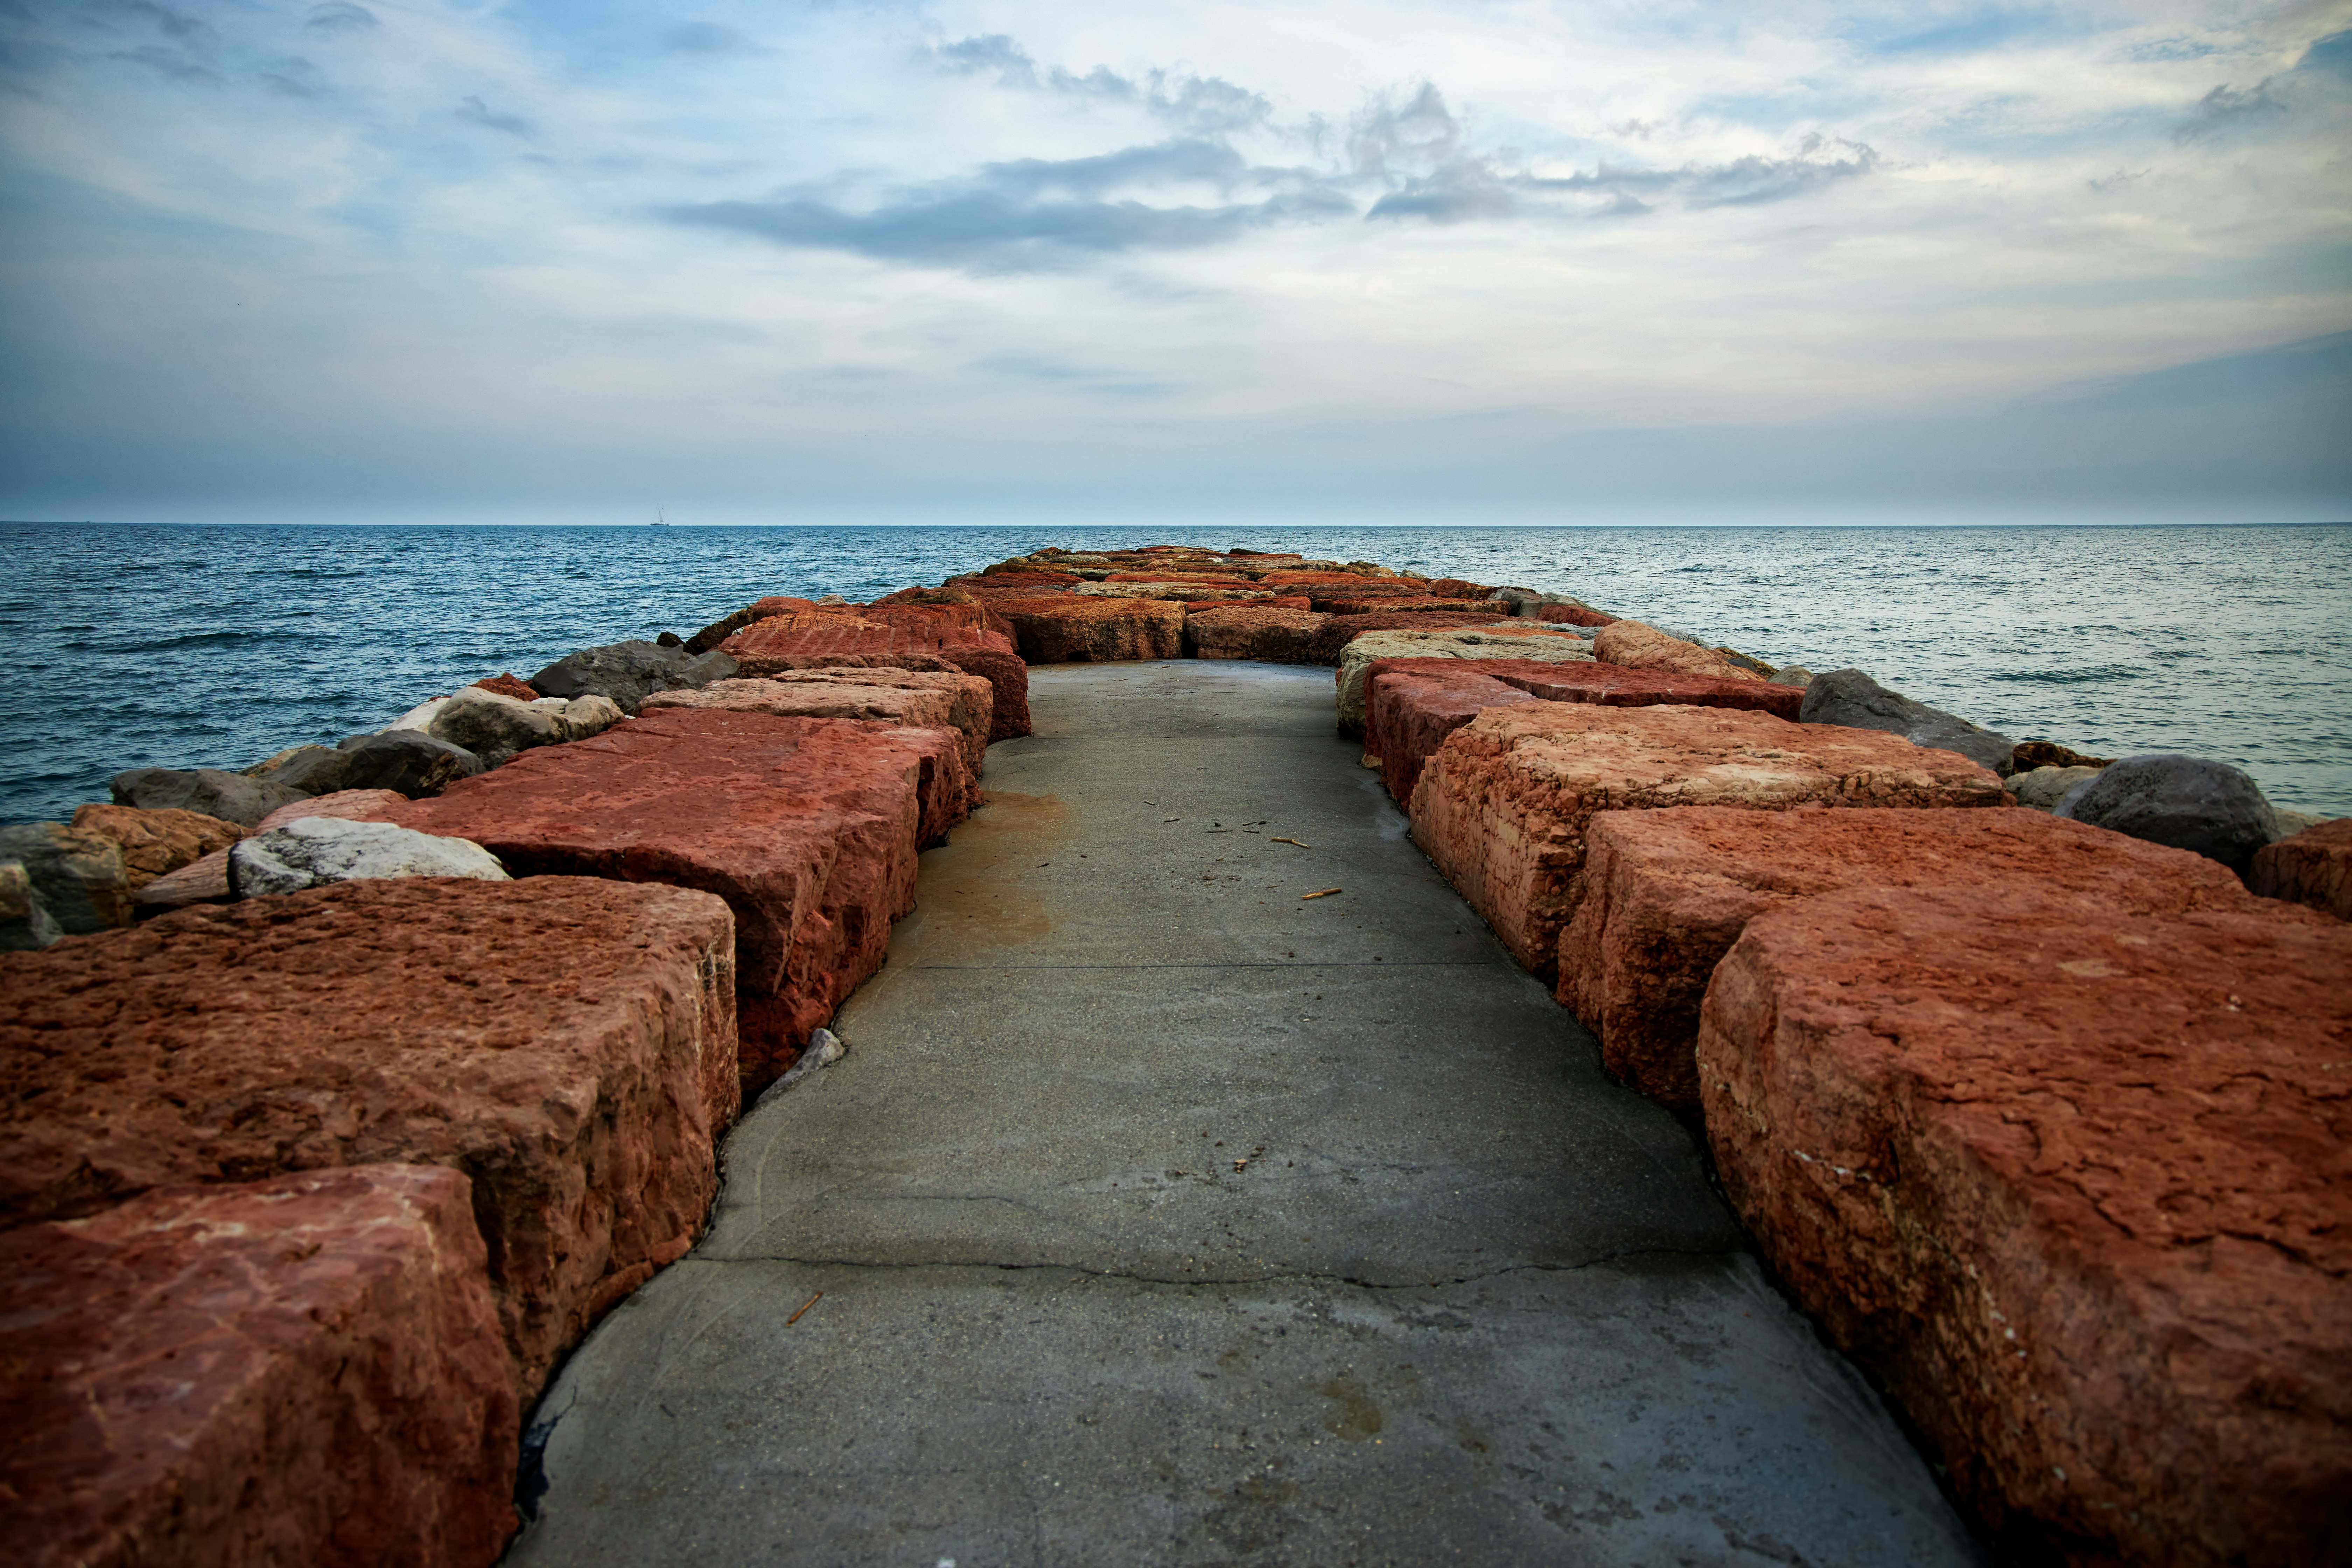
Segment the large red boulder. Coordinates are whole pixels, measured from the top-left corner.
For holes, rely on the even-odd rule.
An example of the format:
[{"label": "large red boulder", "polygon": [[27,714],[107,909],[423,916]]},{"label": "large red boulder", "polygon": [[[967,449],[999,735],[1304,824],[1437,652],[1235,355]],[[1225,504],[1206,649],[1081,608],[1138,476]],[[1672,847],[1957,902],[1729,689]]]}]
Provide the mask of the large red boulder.
[{"label": "large red boulder", "polygon": [[2001,889],[1854,889],[1808,899],[1755,918],[1717,969],[1697,1042],[1706,1128],[1727,1190],[1793,1296],[1895,1401],[2011,1561],[2206,1565],[2352,1561],[2352,1102],[2345,1063],[2352,1052],[2352,928],[2276,904],[2154,916],[2031,884]]},{"label": "large red boulder", "polygon": [[1425,764],[1411,798],[1414,838],[1527,968],[1549,982],[1556,973],[1559,937],[1583,897],[1587,826],[1599,811],[1720,804],[1784,811],[1800,806],[1995,806],[2009,804],[1997,775],[1958,754],[1917,747],[1897,736],[1836,726],[1791,724],[1765,713],[1677,705],[1623,708],[1550,701],[1489,709],[1452,733]]},{"label": "large red boulder", "polygon": [[788,716],[847,719],[944,730],[956,733],[969,784],[982,773],[992,724],[993,689],[986,679],[960,672],[842,668],[778,672],[763,678],[722,679],[701,688],[651,694],[644,708],[722,709]]},{"label": "large red boulder", "polygon": [[155,1186],[252,1180],[289,1171],[372,1163],[447,1164],[469,1175],[519,1394],[527,1403],[555,1360],[614,1300],[691,1247],[716,1190],[713,1142],[736,1108],[732,921],[718,900],[688,889],[569,879],[494,883],[455,879],[370,879],[162,915],[139,927],[0,959],[0,1227],[87,1215]]},{"label": "large red boulder", "polygon": [[740,675],[756,677],[786,668],[805,668],[857,663],[877,667],[893,663],[920,669],[942,663],[988,679],[995,690],[991,741],[1026,735],[1033,732],[1027,700],[1027,668],[1008,635],[983,629],[918,626],[827,618],[806,625],[787,624],[781,616],[737,631],[719,646],[740,662]]},{"label": "large red boulder", "polygon": [[1734,681],[1761,681],[1762,676],[1736,663],[1718,651],[1680,639],[1637,620],[1616,620],[1601,627],[1594,639],[1594,653],[1597,660],[1623,666]]},{"label": "large red boulder", "polygon": [[1416,668],[1394,671],[1387,667],[1409,661],[1376,660],[1366,687],[1364,748],[1367,757],[1379,763],[1385,785],[1398,802],[1409,805],[1424,762],[1454,731],[1488,708],[1538,700],[1525,690],[1479,672],[1466,661],[1409,660]]},{"label": "large red boulder", "polygon": [[[1755,680],[1721,679],[1632,668],[1596,661],[1563,664],[1529,660],[1496,659],[1470,662],[1469,667],[1545,700],[1625,707],[1678,704],[1757,710],[1795,722],[1802,701],[1803,689]],[[1406,660],[1382,661],[1373,668],[1404,668]]]},{"label": "large red boulder", "polygon": [[693,887],[719,895],[735,913],[741,1090],[753,1093],[790,1065],[807,1038],[883,961],[894,921],[911,911],[927,799],[938,818],[940,781],[961,765],[954,740],[940,731],[726,710],[661,709],[568,746],[540,748],[440,795],[386,815],[406,827],[480,843],[520,878],[562,874]]},{"label": "large red boulder", "polygon": [[2252,891],[2264,897],[2303,904],[2329,913],[2340,920],[2352,921],[2352,817],[2322,823],[2254,851],[2247,883]]},{"label": "large red boulder", "polygon": [[1474,599],[1442,598],[1412,592],[1371,595],[1353,591],[1310,595],[1310,604],[1318,612],[1345,616],[1380,614],[1423,614],[1436,613],[1479,614],[1493,619],[1499,608]]},{"label": "large red boulder", "polygon": [[1286,663],[1314,663],[1310,645],[1327,617],[1303,608],[1260,604],[1208,606],[1192,610],[1183,623],[1186,651],[1195,658],[1213,659],[1249,659]]},{"label": "large red boulder", "polygon": [[28,1568],[106,1563],[491,1564],[512,1530],[519,1415],[465,1175],[442,1167],[380,1163],[213,1187],[160,1189],[81,1221],[32,1225],[0,1236],[0,1398],[10,1416],[0,1457],[12,1562]]},{"label": "large red boulder", "polygon": [[1701,1002],[1715,967],[1750,920],[1803,898],[1850,887],[1989,888],[2044,885],[2090,895],[2121,914],[2172,913],[2201,908],[2243,909],[2252,902],[2232,874],[2212,860],[2024,809],[1868,809],[1788,812],[1696,806],[1666,810],[1602,812],[1588,828],[1584,896],[1559,940],[1558,995],[1597,1037],[1605,1066],[1637,1089],[1686,1114],[1699,1106],[1694,1054]]},{"label": "large red boulder", "polygon": [[1618,618],[1581,605],[1543,604],[1537,606],[1536,619],[1544,624],[1560,624],[1582,626],[1601,627],[1614,624]]},{"label": "large red boulder", "polygon": [[1013,626],[1017,648],[1028,663],[1100,662],[1181,658],[1186,611],[1181,603],[1144,599],[1111,599],[1066,595],[1048,598],[999,599],[991,606]]},{"label": "large red boulder", "polygon": [[235,822],[180,808],[146,808],[92,803],[77,807],[71,825],[74,829],[111,840],[121,851],[126,889],[134,895],[156,879],[190,865],[210,854],[220,852],[247,836],[247,829]]}]

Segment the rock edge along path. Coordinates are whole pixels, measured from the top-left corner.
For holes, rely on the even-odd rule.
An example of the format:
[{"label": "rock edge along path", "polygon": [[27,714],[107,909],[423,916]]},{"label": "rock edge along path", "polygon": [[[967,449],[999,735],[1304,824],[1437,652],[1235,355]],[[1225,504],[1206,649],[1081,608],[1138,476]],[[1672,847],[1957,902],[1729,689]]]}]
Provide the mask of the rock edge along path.
[{"label": "rock edge along path", "polygon": [[1516,964],[1408,841],[1405,822],[1331,724],[1327,673],[1240,662],[1036,670],[1034,736],[992,749],[990,805],[923,860],[917,910],[837,1023],[851,1053],[751,1113],[730,1141],[712,1235],[602,1324],[541,1404],[528,1524],[509,1563],[1423,1563],[1438,1562],[1937,1563],[1974,1561],[1968,1537],[1875,1399],[1763,1282],[1687,1137],[1664,1111],[1604,1079],[1591,1038]]}]

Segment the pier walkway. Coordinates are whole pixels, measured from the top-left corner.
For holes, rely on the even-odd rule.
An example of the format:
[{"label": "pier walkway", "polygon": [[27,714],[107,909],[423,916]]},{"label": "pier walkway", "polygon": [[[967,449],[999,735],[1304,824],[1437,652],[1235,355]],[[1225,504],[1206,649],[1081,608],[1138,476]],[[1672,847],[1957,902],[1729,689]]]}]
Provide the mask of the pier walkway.
[{"label": "pier walkway", "polygon": [[1031,679],[1035,735],[991,749],[988,806],[922,860],[919,909],[836,1024],[850,1054],[750,1114],[732,1136],[709,1237],[613,1313],[573,1357],[540,1407],[544,1489],[507,1561],[520,1565],[747,1564],[1685,1563],[1938,1564],[1976,1561],[1966,1533],[1874,1396],[1765,1283],[1683,1129],[1601,1073],[1590,1037],[1507,954],[1409,841],[1405,822],[1334,728],[1328,670],[1190,661],[1037,668]]}]

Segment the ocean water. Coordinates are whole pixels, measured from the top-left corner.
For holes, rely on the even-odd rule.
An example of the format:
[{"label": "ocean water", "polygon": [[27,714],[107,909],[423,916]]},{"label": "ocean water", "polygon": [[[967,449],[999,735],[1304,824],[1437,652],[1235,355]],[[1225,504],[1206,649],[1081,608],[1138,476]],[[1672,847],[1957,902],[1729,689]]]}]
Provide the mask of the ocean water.
[{"label": "ocean water", "polygon": [[524,677],[578,647],[697,629],[765,594],[840,594],[857,601],[1052,543],[1076,549],[1172,542],[1282,550],[1574,594],[1602,608],[1814,671],[1858,666],[1889,686],[2020,739],[2048,738],[2095,754],[2187,752],[2245,768],[2279,806],[2352,816],[2352,525],[2286,527],[1802,529],[1231,528],[437,528],[0,524],[7,569],[0,588],[0,628],[26,658],[0,698],[0,821],[61,820],[130,766],[243,768],[287,746],[377,729],[424,699],[503,669]]}]

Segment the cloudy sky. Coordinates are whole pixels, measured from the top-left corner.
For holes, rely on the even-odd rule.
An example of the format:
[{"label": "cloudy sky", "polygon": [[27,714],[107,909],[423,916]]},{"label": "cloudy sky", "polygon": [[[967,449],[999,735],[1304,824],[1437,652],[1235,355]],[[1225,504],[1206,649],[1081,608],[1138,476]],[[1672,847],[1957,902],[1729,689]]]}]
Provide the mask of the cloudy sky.
[{"label": "cloudy sky", "polygon": [[0,0],[0,517],[144,520],[587,521],[1089,521],[1102,516],[1368,521],[2320,520],[2352,516],[2352,4],[2156,0],[2053,5],[1423,0],[639,5],[625,0]]}]

